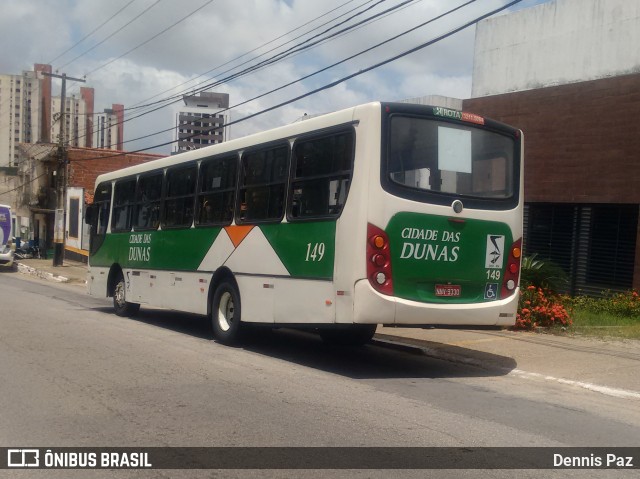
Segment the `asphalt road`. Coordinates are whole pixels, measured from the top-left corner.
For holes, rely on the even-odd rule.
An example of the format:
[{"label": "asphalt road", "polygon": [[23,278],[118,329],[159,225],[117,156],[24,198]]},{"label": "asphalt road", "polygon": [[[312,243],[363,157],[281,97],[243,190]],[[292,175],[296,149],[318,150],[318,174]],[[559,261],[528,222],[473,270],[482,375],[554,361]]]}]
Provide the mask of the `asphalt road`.
[{"label": "asphalt road", "polygon": [[[422,447],[537,446],[638,446],[640,435],[640,405],[638,401],[597,394],[569,385],[526,380],[500,369],[447,361],[371,345],[351,350],[328,350],[314,334],[284,330],[255,332],[241,348],[225,347],[212,340],[208,325],[202,317],[161,310],[143,310],[135,320],[113,316],[109,301],[88,297],[82,287],[54,285],[3,271],[0,275],[0,445],[5,447],[282,446],[418,446]],[[0,475],[7,477],[389,477],[389,471],[158,471],[4,471]],[[395,471],[395,477],[635,477],[638,472],[593,470],[565,471],[454,470],[450,471]]]}]

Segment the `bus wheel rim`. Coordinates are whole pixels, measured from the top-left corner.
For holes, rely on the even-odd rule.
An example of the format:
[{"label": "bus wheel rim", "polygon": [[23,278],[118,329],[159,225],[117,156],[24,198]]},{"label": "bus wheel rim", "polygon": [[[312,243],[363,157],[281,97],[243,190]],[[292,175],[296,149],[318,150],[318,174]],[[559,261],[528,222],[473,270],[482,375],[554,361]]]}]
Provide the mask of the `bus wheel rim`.
[{"label": "bus wheel rim", "polygon": [[119,306],[123,306],[125,303],[125,299],[124,286],[123,282],[119,282],[116,286],[115,292],[114,294],[116,302]]},{"label": "bus wheel rim", "polygon": [[234,318],[234,305],[233,298],[230,292],[226,291],[222,294],[220,299],[218,311],[218,322],[220,327],[223,331],[227,331],[231,328]]}]

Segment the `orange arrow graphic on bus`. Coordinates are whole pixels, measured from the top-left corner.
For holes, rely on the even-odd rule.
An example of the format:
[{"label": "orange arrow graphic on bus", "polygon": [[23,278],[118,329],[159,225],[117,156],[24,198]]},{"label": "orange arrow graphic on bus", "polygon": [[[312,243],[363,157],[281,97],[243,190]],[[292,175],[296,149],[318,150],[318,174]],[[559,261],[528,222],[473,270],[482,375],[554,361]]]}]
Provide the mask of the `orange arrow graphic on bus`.
[{"label": "orange arrow graphic on bus", "polygon": [[254,227],[251,225],[236,225],[234,226],[228,226],[224,228],[233,244],[237,248],[238,246],[245,238]]}]

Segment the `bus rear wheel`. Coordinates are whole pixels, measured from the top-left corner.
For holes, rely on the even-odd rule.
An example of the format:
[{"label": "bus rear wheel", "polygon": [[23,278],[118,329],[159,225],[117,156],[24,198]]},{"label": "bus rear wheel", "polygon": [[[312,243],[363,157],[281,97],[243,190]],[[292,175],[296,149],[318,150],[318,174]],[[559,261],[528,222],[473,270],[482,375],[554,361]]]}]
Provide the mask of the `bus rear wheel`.
[{"label": "bus rear wheel", "polygon": [[135,316],[138,312],[140,308],[139,304],[127,302],[126,299],[126,285],[121,271],[116,278],[113,293],[113,304],[116,315],[126,317]]},{"label": "bus rear wheel", "polygon": [[218,285],[214,293],[211,314],[212,325],[214,334],[218,341],[228,345],[237,343],[240,337],[241,329],[241,314],[240,295],[237,286],[229,281],[225,280]]}]

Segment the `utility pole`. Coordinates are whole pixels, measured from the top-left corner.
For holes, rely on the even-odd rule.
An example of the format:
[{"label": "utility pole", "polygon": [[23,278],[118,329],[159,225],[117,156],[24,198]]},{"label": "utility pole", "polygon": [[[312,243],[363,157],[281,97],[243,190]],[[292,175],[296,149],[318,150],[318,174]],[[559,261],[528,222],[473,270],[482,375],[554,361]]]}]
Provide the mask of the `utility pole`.
[{"label": "utility pole", "polygon": [[46,72],[41,72],[46,76],[48,76],[62,79],[61,96],[60,126],[59,151],[59,162],[56,171],[56,180],[57,204],[55,216],[54,235],[54,248],[53,266],[62,266],[64,259],[65,241],[66,213],[66,196],[68,184],[68,161],[65,141],[66,113],[66,80],[85,82],[84,79],[69,77],[65,74],[60,75]]}]

